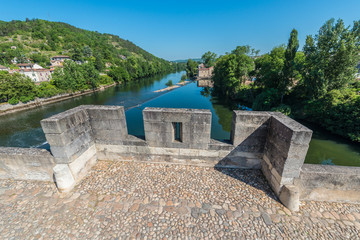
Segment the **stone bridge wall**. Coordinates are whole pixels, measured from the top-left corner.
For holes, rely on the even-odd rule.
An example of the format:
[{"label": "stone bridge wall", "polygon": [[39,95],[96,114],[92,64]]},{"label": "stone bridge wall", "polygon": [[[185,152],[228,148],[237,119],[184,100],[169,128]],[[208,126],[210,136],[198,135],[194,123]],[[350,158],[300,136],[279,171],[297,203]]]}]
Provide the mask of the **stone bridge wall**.
[{"label": "stone bridge wall", "polygon": [[[261,169],[274,191],[278,195],[281,202],[292,210],[298,210],[300,200],[329,200],[327,194],[352,193],[348,196],[333,197],[334,201],[360,201],[359,195],[359,172],[354,168],[333,167],[329,168],[319,168],[303,165],[311,137],[312,131],[280,113],[265,112],[233,111],[231,137],[229,141],[222,141],[211,139],[211,112],[207,110],[183,109],[146,108],[143,113],[145,137],[128,135],[124,108],[120,106],[94,106],[88,105],[78,107],[43,120],[41,124],[51,148],[52,155],[43,150],[33,149],[11,150],[7,148],[0,149],[0,178],[51,180],[53,172],[56,183],[60,191],[69,191],[88,171],[98,160],[125,161],[138,161],[193,165],[213,167],[225,167],[249,169]],[[349,180],[356,181],[356,184],[347,184]],[[340,186],[344,186],[345,190],[339,190]]]},{"label": "stone bridge wall", "polygon": [[49,181],[53,181],[53,167],[55,166],[55,162],[54,158],[48,151],[40,149],[32,148],[22,148],[4,147],[0,147],[0,179],[30,180]]}]

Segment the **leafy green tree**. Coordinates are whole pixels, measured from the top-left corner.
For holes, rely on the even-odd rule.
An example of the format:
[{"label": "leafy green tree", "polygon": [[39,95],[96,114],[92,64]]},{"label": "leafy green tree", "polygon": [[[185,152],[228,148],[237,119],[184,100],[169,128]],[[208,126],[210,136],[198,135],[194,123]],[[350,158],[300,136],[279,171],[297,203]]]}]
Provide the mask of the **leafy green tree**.
[{"label": "leafy green tree", "polygon": [[87,82],[84,76],[84,74],[83,70],[81,66],[72,61],[65,61],[62,69],[58,68],[54,71],[53,76],[54,84],[57,88],[68,91],[74,92],[79,90],[83,90],[87,89]]},{"label": "leafy green tree", "polygon": [[204,63],[207,68],[215,65],[216,60],[217,56],[216,54],[209,51],[205,53],[204,53],[201,58],[202,58],[202,59]]},{"label": "leafy green tree", "polygon": [[298,33],[296,29],[293,29],[290,35],[290,38],[288,42],[288,45],[285,51],[285,59],[283,68],[283,72],[282,81],[279,86],[278,88],[280,92],[281,96],[281,104],[283,101],[283,97],[286,92],[287,92],[288,88],[292,85],[292,81],[294,81],[296,76],[296,65],[295,60],[297,51],[299,47],[299,42],[297,37]]},{"label": "leafy green tree", "polygon": [[228,54],[219,58],[216,65],[214,69],[213,79],[214,83],[214,91],[218,94],[230,98],[234,98],[236,93],[249,77],[250,72],[254,70],[255,65],[253,59],[248,55],[249,51],[247,52],[248,46],[239,46],[232,54]]},{"label": "leafy green tree", "polygon": [[268,111],[273,108],[277,106],[280,100],[280,98],[279,91],[276,89],[270,88],[268,89],[267,89],[257,96],[252,106],[253,110],[260,111]]},{"label": "leafy green tree", "polygon": [[112,67],[109,72],[108,75],[116,82],[128,82],[130,80],[130,76],[129,74],[124,67],[120,66],[116,67]]},{"label": "leafy green tree", "polygon": [[172,80],[170,80],[165,84],[168,88],[169,87],[173,86],[173,84]]},{"label": "leafy green tree", "polygon": [[88,63],[81,65],[81,66],[83,70],[83,75],[85,79],[87,85],[94,89],[99,86],[100,76],[98,71],[97,71],[92,63]]},{"label": "leafy green tree", "polygon": [[83,49],[83,56],[87,58],[90,58],[92,55],[92,51],[90,47],[89,46],[85,46]]},{"label": "leafy green tree", "polygon": [[197,71],[198,63],[192,60],[193,59],[188,59],[186,66],[186,69],[187,75],[189,78],[193,78],[197,75]]},{"label": "leafy green tree", "polygon": [[255,66],[256,84],[268,89],[273,88],[278,89],[282,82],[283,76],[283,72],[285,57],[285,46],[279,46],[274,48],[273,48],[271,52],[260,57],[255,60]]},{"label": "leafy green tree", "polygon": [[335,89],[341,89],[354,80],[354,75],[356,72],[356,66],[359,61],[360,29],[360,21],[354,22],[353,28],[345,27],[344,22],[340,19],[335,23],[334,19],[331,19],[322,26],[319,32],[315,37],[307,36],[306,42],[304,48],[305,57],[304,74],[304,80],[303,84],[308,98],[315,99],[323,96],[328,92]]},{"label": "leafy green tree", "polygon": [[12,98],[19,100],[21,96],[22,97],[27,97],[32,100],[36,96],[37,92],[35,84],[31,81],[32,80],[24,75],[18,73],[10,74],[8,72],[4,71],[0,71],[0,101],[4,102],[8,101]]}]

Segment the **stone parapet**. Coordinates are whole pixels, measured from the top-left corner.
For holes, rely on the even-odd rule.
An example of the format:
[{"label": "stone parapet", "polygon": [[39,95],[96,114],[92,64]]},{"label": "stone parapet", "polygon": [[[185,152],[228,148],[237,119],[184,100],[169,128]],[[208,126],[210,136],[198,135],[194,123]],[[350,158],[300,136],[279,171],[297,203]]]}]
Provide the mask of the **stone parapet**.
[{"label": "stone parapet", "polygon": [[262,166],[263,172],[276,194],[280,194],[281,189],[285,184],[292,185],[295,178],[299,178],[301,166],[303,165],[312,135],[312,131],[304,126],[280,113],[270,113],[271,116],[268,129],[264,151]]},{"label": "stone parapet", "polygon": [[262,153],[267,139],[267,135],[269,123],[271,115],[267,112],[243,111],[233,111],[231,132],[230,136],[230,140],[234,146],[236,146],[242,151],[247,152]]},{"label": "stone parapet", "polygon": [[211,126],[211,114],[210,110],[192,109],[157,108],[150,108],[146,107],[143,111],[145,138],[150,147],[156,147],[180,148],[201,149],[207,149],[210,142]]},{"label": "stone parapet", "polygon": [[300,200],[339,201],[359,202],[360,176],[359,168],[350,167],[326,166],[303,164],[311,139],[312,131],[280,113],[241,111],[234,111],[230,140],[222,141],[211,139],[211,114],[210,110],[186,109],[144,108],[143,114],[145,137],[128,135],[124,108],[120,106],[104,106],[84,105],[40,121],[52,154],[42,149],[0,148],[0,178],[29,179],[51,181],[53,172],[59,191],[70,191],[88,172],[97,160],[118,161],[136,161],[156,163],[183,164],[197,166],[250,169],[261,169],[275,193],[283,204],[293,211],[298,210]]},{"label": "stone parapet", "polygon": [[356,203],[360,203],[360,167],[333,166],[331,165],[304,164],[301,169],[300,176],[295,182],[295,184],[300,190],[300,200],[319,201],[348,202]]},{"label": "stone parapet", "polygon": [[20,148],[4,147],[0,147],[0,179],[7,179],[30,180],[49,181],[53,181],[53,173],[52,169],[55,165],[55,161],[53,156],[47,151],[42,149],[30,148]]}]

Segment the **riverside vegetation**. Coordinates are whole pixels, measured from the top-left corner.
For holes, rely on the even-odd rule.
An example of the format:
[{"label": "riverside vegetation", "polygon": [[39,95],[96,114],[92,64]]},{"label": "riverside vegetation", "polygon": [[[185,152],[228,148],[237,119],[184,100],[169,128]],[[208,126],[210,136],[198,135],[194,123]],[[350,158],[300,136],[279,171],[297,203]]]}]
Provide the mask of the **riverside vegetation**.
[{"label": "riverside vegetation", "polygon": [[[248,46],[240,46],[231,52],[217,58],[215,54],[207,53],[202,56],[206,66],[215,65],[213,78],[214,84],[212,94],[228,101],[233,104],[238,103],[249,106],[254,110],[271,111],[278,111],[296,118],[316,123],[333,133],[337,134],[356,142],[360,142],[360,82],[356,78],[357,68],[360,58],[360,21],[355,21],[352,27],[346,27],[341,19],[337,21],[331,19],[324,24],[315,36],[307,36],[303,51],[298,51],[299,43],[296,29],[292,30],[287,47],[283,45],[272,48],[270,53],[258,57],[258,52]],[[188,61],[186,69],[189,76],[193,75],[192,61]]]},{"label": "riverside vegetation", "polygon": [[[154,56],[129,41],[114,35],[83,30],[64,23],[35,19],[27,21],[16,21],[6,22],[0,21],[0,63],[11,68],[17,68],[11,62],[15,57],[18,63],[25,63],[29,59],[45,68],[50,68],[50,58],[57,54],[68,54],[73,61],[65,61],[62,69],[55,69],[51,82],[44,82],[37,86],[29,79],[22,75],[16,73],[10,74],[4,71],[0,71],[0,102],[7,102],[14,104],[20,102],[27,102],[37,97],[49,97],[59,94],[97,88],[100,85],[108,85],[115,82],[122,83],[134,81],[141,78],[163,73],[181,70],[185,68],[185,63],[173,63]],[[106,71],[107,74],[99,74]]]}]

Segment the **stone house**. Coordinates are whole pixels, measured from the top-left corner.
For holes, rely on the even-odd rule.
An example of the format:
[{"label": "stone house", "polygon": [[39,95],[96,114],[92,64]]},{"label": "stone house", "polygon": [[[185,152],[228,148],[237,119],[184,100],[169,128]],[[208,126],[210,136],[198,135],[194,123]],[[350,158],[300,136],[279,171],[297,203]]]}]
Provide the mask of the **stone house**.
[{"label": "stone house", "polygon": [[211,78],[213,74],[214,67],[213,66],[208,68],[206,68],[204,64],[200,64],[198,67],[198,74],[197,78],[200,79],[202,78],[207,79],[211,79]]}]

